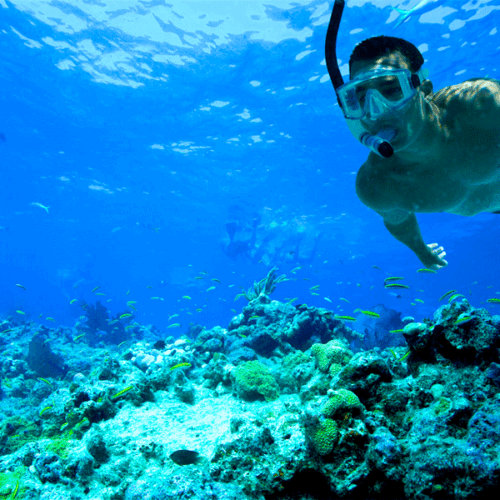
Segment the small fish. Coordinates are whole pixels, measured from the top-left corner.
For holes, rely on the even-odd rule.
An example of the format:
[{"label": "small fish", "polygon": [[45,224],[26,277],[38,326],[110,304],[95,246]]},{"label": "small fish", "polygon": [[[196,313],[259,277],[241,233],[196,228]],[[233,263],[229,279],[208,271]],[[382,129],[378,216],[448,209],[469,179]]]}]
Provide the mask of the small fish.
[{"label": "small fish", "polygon": [[254,315],[250,317],[249,316],[248,321],[255,319],[256,320],[257,320],[261,318],[262,317],[258,315]]},{"label": "small fish", "polygon": [[131,309],[134,309],[132,310],[137,311],[137,309],[132,305],[127,306]]},{"label": "small fish", "polygon": [[442,295],[439,299],[439,301],[440,301],[452,294],[456,292],[456,290],[454,289],[452,290],[451,290]]},{"label": "small fish", "polygon": [[392,330],[388,332],[390,333],[399,333],[403,332],[403,329],[395,329],[397,330]]},{"label": "small fish", "polygon": [[179,317],[179,314],[175,314],[171,315],[168,319],[168,321],[169,321],[174,318],[177,317]]},{"label": "small fish", "polygon": [[345,302],[350,303],[347,299],[340,297],[339,301],[340,300],[345,301]]},{"label": "small fish", "polygon": [[423,304],[425,302],[421,299],[417,299],[419,298],[415,299],[415,302],[418,302]]},{"label": "small fish", "polygon": [[199,453],[195,451],[187,450],[181,449],[183,450],[178,450],[174,452],[170,456],[171,460],[178,465],[182,466],[185,465],[191,465],[199,463]]},{"label": "small fish", "polygon": [[55,319],[51,317],[47,317],[46,319],[47,321],[51,321],[55,322]]},{"label": "small fish", "polygon": [[317,296],[321,295],[320,294],[313,292],[311,292],[311,295]]},{"label": "small fish", "polygon": [[192,366],[191,363],[184,362],[175,365],[171,367],[170,366],[170,371],[178,368],[185,367],[190,367]]},{"label": "small fish", "polygon": [[207,292],[210,291],[217,289],[215,288],[217,287],[214,286],[210,287],[206,290]]},{"label": "small fish", "polygon": [[231,311],[235,314],[238,312],[234,309],[231,309]]},{"label": "small fish", "polygon": [[201,308],[197,308],[196,311],[197,312],[202,312],[202,309]]},{"label": "small fish", "polygon": [[95,288],[93,288],[91,292],[94,293],[100,288],[100,285],[96,286]]},{"label": "small fish", "polygon": [[166,329],[170,328],[174,328],[179,327],[182,325],[179,323],[176,323],[172,324],[166,327],[168,328]]},{"label": "small fish", "polygon": [[77,301],[77,299],[72,299],[69,304],[71,305]]},{"label": "small fish", "polygon": [[187,295],[186,295],[182,297],[184,299],[191,300],[191,297]]},{"label": "small fish", "polygon": [[405,10],[393,7],[393,10],[397,11],[400,17],[398,19],[394,27],[400,26],[405,20],[418,11],[419,15],[421,15],[432,10],[436,8],[448,0],[422,0],[415,6],[409,10]]},{"label": "small fish", "polygon": [[40,411],[39,415],[40,417],[47,411],[53,408],[53,406],[49,406],[51,405],[47,406]]},{"label": "small fish", "polygon": [[371,317],[380,318],[380,314],[378,314],[378,313],[366,310],[357,309],[353,312],[357,312],[358,311],[367,316]]},{"label": "small fish", "polygon": [[129,289],[126,293],[126,295],[129,295],[130,291]]},{"label": "small fish", "polygon": [[338,320],[351,321],[357,321],[356,318],[355,318],[351,316],[335,315],[334,318]]},{"label": "small fish", "polygon": [[310,287],[310,290],[316,290],[320,288],[320,285],[316,285],[312,287]]},{"label": "small fish", "polygon": [[109,324],[110,326],[115,324],[118,323],[119,320],[117,319],[113,320],[112,320],[108,322],[108,326]]},{"label": "small fish", "polygon": [[311,280],[307,278],[303,278],[304,281],[311,281]]},{"label": "small fish", "polygon": [[500,303],[500,299],[498,298],[489,298],[491,299],[487,299],[486,302],[493,303]]},{"label": "small fish", "polygon": [[216,278],[212,278],[211,281],[221,283],[221,280],[220,280]]},{"label": "small fish", "polygon": [[95,295],[100,296],[105,296],[105,294],[100,292],[96,292],[98,293],[95,293]]},{"label": "small fish", "polygon": [[286,304],[290,304],[295,301],[299,299],[296,297],[297,298],[293,298],[287,301]]},{"label": "small fish", "polygon": [[160,300],[160,297],[154,296],[155,297],[151,297],[151,300]]},{"label": "small fish", "polygon": [[149,285],[147,286],[146,287],[146,288],[151,289],[155,288],[154,287]]},{"label": "small fish", "polygon": [[235,286],[236,285],[232,284],[227,287],[230,288],[231,288]]},{"label": "small fish", "polygon": [[395,281],[402,280],[406,279],[403,277],[388,277],[384,279],[384,282]]},{"label": "small fish", "polygon": [[409,289],[409,286],[403,284],[397,283],[389,283],[384,285],[385,288],[396,288],[405,289]]},{"label": "small fish", "polygon": [[438,272],[436,271],[431,269],[425,268],[422,268],[417,270],[418,274],[419,273],[436,274]]},{"label": "small fish", "polygon": [[292,271],[290,272],[295,274],[295,272],[303,268],[301,267],[303,266],[298,266],[291,270]]},{"label": "small fish", "polygon": [[327,298],[329,297],[324,297],[324,301],[325,300],[331,303],[332,303],[331,299]]},{"label": "small fish", "polygon": [[73,338],[73,342],[74,340],[75,342],[86,335],[85,334],[84,332],[83,334],[81,334]]},{"label": "small fish", "polygon": [[34,202],[30,203],[31,206],[35,206],[44,209],[48,213],[49,206],[45,206],[40,203],[36,202]]},{"label": "small fish", "polygon": [[23,315],[27,314],[21,310],[16,310],[16,313]]},{"label": "small fish", "polygon": [[118,393],[111,397],[112,400],[119,398],[119,397],[133,389],[134,387],[135,386],[131,385],[129,386],[118,392]]},{"label": "small fish", "polygon": [[193,278],[199,280],[205,279],[203,278],[205,277],[201,277],[197,276]]},{"label": "small fish", "polygon": [[22,285],[20,284],[16,284],[16,286],[25,290],[27,289]]},{"label": "small fish", "polygon": [[[38,318],[41,318],[43,316],[43,312],[39,314]],[[20,313],[25,314],[21,312],[23,311],[20,312]],[[19,312],[20,311],[17,311],[15,312]]]},{"label": "small fish", "polygon": [[131,304],[135,304],[138,302],[136,301],[128,301],[127,304],[129,307]]},{"label": "small fish", "polygon": [[45,383],[46,384],[52,388],[53,387],[51,383],[47,379],[40,377],[38,377],[37,380],[38,380]]},{"label": "small fish", "polygon": [[130,313],[124,313],[118,317],[120,318],[118,319],[124,319],[132,316],[132,314]]},{"label": "small fish", "polygon": [[454,325],[461,325],[469,322],[473,319],[472,318],[471,316],[462,316],[464,317],[459,317],[454,323]]},{"label": "small fish", "polygon": [[409,351],[398,361],[402,361],[404,360],[410,355],[411,351]]},{"label": "small fish", "polygon": [[372,268],[379,270],[383,270],[381,268],[376,265],[372,265]]},{"label": "small fish", "polygon": [[459,297],[464,297],[464,295],[462,294],[455,294],[453,295],[448,299],[448,303],[450,303]]}]

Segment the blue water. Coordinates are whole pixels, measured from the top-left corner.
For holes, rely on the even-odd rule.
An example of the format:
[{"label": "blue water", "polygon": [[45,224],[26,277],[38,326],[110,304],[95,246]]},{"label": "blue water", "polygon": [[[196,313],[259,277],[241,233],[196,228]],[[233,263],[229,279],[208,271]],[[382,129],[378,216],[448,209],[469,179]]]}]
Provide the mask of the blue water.
[{"label": "blue water", "polygon": [[[175,313],[182,333],[191,321],[208,327],[225,326],[246,303],[244,297],[235,302],[236,293],[264,277],[273,265],[293,280],[279,284],[272,297],[325,307],[344,314],[382,304],[419,320],[434,313],[441,295],[452,288],[464,294],[474,307],[486,307],[485,300],[500,294],[500,216],[484,214],[469,218],[443,214],[418,214],[424,241],[444,245],[450,266],[430,276],[415,272],[422,266],[412,252],[389,236],[379,216],[360,203],[354,191],[355,174],[368,152],[350,135],[336,101],[324,61],[324,41],[333,1],[182,1],[90,0],[84,1],[0,0],[0,131],[5,139],[0,141],[0,314],[52,325],[72,325],[82,313],[81,304],[102,301],[113,315],[127,311],[126,301],[137,301],[136,321],[165,329]],[[347,0],[337,51],[343,73],[353,46],[368,37],[383,34],[406,38],[422,50],[435,90],[478,76],[500,77],[500,0],[437,1],[436,8],[412,15],[396,29],[397,14],[390,6],[411,9],[417,2]],[[237,240],[250,240],[256,218],[256,246],[262,245],[262,259],[230,258],[223,249],[229,244],[226,223],[238,226]],[[386,276],[403,276],[410,289],[394,297],[382,285]],[[309,292],[314,285],[321,285],[317,296]],[[315,253],[314,241],[321,234]],[[302,238],[297,254],[296,240]]]}]

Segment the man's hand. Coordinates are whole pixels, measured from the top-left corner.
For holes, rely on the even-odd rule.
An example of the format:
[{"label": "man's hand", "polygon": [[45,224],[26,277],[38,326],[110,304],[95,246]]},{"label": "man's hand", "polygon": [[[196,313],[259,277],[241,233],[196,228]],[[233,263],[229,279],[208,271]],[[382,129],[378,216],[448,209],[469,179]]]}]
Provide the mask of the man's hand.
[{"label": "man's hand", "polygon": [[426,252],[422,255],[418,255],[419,259],[426,268],[430,269],[437,270],[448,265],[448,262],[443,258],[446,254],[443,247],[438,245],[438,243],[426,244]]}]

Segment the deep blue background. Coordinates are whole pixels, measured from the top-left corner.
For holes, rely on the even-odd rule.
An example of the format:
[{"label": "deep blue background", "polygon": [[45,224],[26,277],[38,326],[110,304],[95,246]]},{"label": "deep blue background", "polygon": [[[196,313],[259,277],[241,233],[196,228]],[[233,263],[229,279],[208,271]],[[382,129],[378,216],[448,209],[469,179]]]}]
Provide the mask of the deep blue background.
[{"label": "deep blue background", "polygon": [[[349,133],[340,112],[324,64],[324,40],[332,2],[186,2],[191,8],[174,7],[163,19],[149,14],[164,2],[109,2],[105,22],[91,14],[102,2],[53,2],[52,6],[69,25],[75,18],[87,24],[83,29],[66,29],[61,20],[48,25],[42,14],[49,2],[0,2],[0,130],[7,140],[0,143],[0,315],[5,317],[20,308],[32,320],[54,317],[57,324],[72,325],[83,310],[70,299],[102,300],[113,314],[125,311],[126,300],[137,300],[136,320],[163,329],[174,320],[186,327],[189,322],[224,326],[246,302],[233,296],[263,277],[273,265],[294,280],[279,285],[272,298],[289,298],[352,315],[354,308],[370,309],[379,302],[418,319],[432,315],[442,294],[453,288],[465,294],[477,308],[500,290],[499,266],[500,216],[483,214],[470,219],[439,213],[418,216],[425,241],[444,245],[450,265],[435,275],[420,275],[418,259],[387,233],[379,216],[363,206],[354,193],[354,175],[368,153]],[[500,20],[500,1],[438,2],[438,11],[415,15],[396,29],[391,5],[412,8],[416,3],[347,1],[337,53],[344,65],[354,45],[367,37],[382,34],[404,37],[422,49],[436,89],[477,76],[499,77],[500,37],[496,30]],[[250,227],[253,212],[259,214],[258,243],[272,230],[277,235],[273,243],[294,251],[287,239],[305,233],[301,251],[310,253],[316,233],[323,233],[314,261],[291,275],[294,254],[257,264],[227,258],[221,247],[229,243],[224,224],[231,220],[230,206],[240,206],[241,223]],[[178,19],[198,21],[206,13],[207,27],[219,26],[211,14],[211,5],[238,4],[219,20],[226,38],[175,26]],[[164,32],[176,32],[185,43],[181,47],[155,41],[141,21],[154,18]],[[271,43],[250,25],[256,15],[268,29],[285,26],[290,36]],[[397,299],[382,287],[385,276],[404,276],[411,289]],[[111,22],[134,11],[134,30],[128,33]],[[186,58],[182,65],[157,61],[155,56],[167,54]],[[119,51],[128,55],[127,67],[120,63],[103,65]],[[310,296],[309,287],[320,284],[320,296]],[[99,284],[104,297],[95,297],[90,291]],[[48,213],[33,205],[34,201],[50,207]],[[203,270],[209,274],[203,281],[193,279]],[[215,100],[230,103],[222,107],[211,105]],[[74,66],[66,70],[61,62],[70,60]],[[425,304],[410,305],[414,298],[423,299]],[[254,13],[265,3],[265,15]],[[301,58],[296,56],[307,49],[313,52]],[[91,39],[95,51],[84,50]],[[168,317],[177,312],[181,316],[169,322]],[[68,44],[55,49],[53,41]]]}]

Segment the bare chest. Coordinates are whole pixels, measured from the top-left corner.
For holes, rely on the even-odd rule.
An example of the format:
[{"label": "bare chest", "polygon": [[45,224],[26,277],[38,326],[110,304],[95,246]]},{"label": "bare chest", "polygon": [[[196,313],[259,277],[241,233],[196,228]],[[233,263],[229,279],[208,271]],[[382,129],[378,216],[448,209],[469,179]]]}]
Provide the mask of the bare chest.
[{"label": "bare chest", "polygon": [[461,144],[455,142],[441,157],[439,161],[422,166],[417,166],[414,171],[410,168],[398,171],[389,172],[388,181],[394,200],[399,207],[416,212],[447,212],[459,215],[470,216],[482,212],[500,210],[500,145],[490,140],[486,143],[482,140],[472,141],[463,139]]}]

